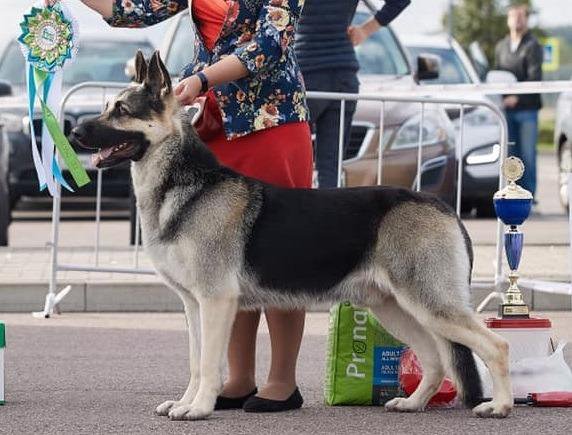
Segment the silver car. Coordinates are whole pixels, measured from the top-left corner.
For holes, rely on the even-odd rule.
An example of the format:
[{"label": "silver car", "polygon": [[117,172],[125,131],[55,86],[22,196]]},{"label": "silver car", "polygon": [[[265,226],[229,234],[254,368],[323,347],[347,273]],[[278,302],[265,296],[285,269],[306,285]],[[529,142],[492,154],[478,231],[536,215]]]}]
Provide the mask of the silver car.
[{"label": "silver car", "polygon": [[[494,216],[492,197],[498,188],[499,183],[500,135],[500,127],[497,119],[488,109],[479,107],[467,108],[465,118],[462,193],[462,209],[466,212],[475,209],[477,216],[487,217]],[[420,84],[474,84],[482,82],[472,63],[464,50],[456,40],[445,35],[401,35],[400,37],[410,54],[412,58],[425,54],[437,55],[441,60],[439,77],[431,80],[422,80]],[[460,111],[458,105],[445,107],[458,132],[460,126],[459,121]],[[476,98],[490,99],[499,104],[501,99],[480,95]],[[459,98],[467,97],[460,93]]]}]

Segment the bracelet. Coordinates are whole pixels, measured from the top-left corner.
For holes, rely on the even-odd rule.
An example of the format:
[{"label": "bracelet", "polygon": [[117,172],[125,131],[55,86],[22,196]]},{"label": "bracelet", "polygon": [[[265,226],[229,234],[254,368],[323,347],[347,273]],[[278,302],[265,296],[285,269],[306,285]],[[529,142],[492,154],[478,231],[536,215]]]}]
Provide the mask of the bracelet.
[{"label": "bracelet", "polygon": [[209,89],[208,79],[204,73],[205,72],[200,71],[195,74],[200,80],[201,82],[201,91],[202,93],[206,93]]}]

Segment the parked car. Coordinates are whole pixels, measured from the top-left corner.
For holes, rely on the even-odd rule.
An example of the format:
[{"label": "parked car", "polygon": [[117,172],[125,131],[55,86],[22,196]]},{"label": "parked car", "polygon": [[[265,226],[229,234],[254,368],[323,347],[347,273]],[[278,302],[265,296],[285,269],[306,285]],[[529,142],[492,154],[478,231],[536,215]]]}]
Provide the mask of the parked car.
[{"label": "parked car", "polygon": [[[500,126],[497,118],[490,110],[483,107],[468,107],[465,111],[462,193],[462,209],[467,212],[475,209],[477,216],[488,217],[494,216],[492,198],[499,185],[500,137]],[[440,73],[438,78],[426,80],[421,80],[421,84],[479,84],[481,80],[471,61],[464,50],[456,40],[446,35],[401,35],[402,40],[412,59],[424,53],[436,55],[440,58]],[[458,133],[460,127],[460,110],[458,105],[446,105],[445,108]],[[500,105],[499,96],[490,97],[483,94],[470,97],[474,99],[486,99]],[[459,94],[459,99],[466,96]]]},{"label": "parked car", "polygon": [[[24,196],[31,197],[46,196],[47,192],[40,192],[32,158],[25,76],[25,62],[17,42],[12,39],[0,53],[0,80],[4,81],[5,94],[10,94],[0,99],[0,111],[4,126],[4,152],[1,157],[7,169],[0,184],[6,184],[7,188],[0,199],[0,203],[9,205],[9,209],[13,208],[19,199]],[[88,81],[130,82],[125,73],[126,62],[139,49],[150,55],[154,46],[146,39],[127,33],[121,36],[91,35],[83,35],[77,58],[64,69],[64,92],[74,85]],[[78,123],[85,119],[99,114],[103,103],[102,92],[97,89],[80,93],[70,99],[64,117],[64,133],[66,134]],[[109,197],[128,197],[130,189],[129,166],[125,166],[107,170],[104,177],[103,194]],[[95,180],[95,171],[91,166],[90,154],[87,150],[77,149],[78,156],[88,171],[92,180]],[[93,182],[75,191],[74,195],[94,197],[97,183]],[[38,106],[33,120],[38,146],[41,147],[41,119]],[[69,174],[64,169],[64,176],[69,180]],[[112,95],[112,90],[106,96]]]},{"label": "parked car", "polygon": [[558,186],[560,202],[566,209],[570,206],[568,198],[568,176],[572,171],[572,93],[567,92],[560,95],[557,101],[556,110],[556,115],[554,141],[557,154],[557,158],[559,175],[559,182]]},{"label": "parked car", "polygon": [[[416,86],[419,79],[428,79],[439,75],[435,57],[422,54],[410,61],[398,38],[390,28],[384,28],[374,34],[356,49],[359,65],[360,93],[376,93],[392,84],[398,87]],[[419,138],[420,106],[416,103],[397,103],[385,102],[384,121],[382,183],[412,188],[416,185],[417,165],[417,150]],[[442,107],[430,104],[426,106],[423,127],[423,141],[421,183],[422,190],[435,193],[450,204],[454,203],[455,169],[455,135],[453,126]],[[380,102],[360,101],[357,106],[349,146],[345,151],[343,169],[345,185],[352,186],[372,185],[377,183],[377,173],[379,138]],[[369,13],[359,10],[354,17],[354,24],[359,24],[369,18]],[[425,70],[426,65],[433,69]]]},{"label": "parked car", "polygon": [[[420,117],[418,104],[386,103],[384,128],[383,183],[411,188],[414,184],[417,170],[417,145]],[[372,92],[388,83],[405,84],[415,84],[415,73],[422,77],[434,77],[438,72],[432,69],[414,71],[396,36],[390,28],[383,28],[358,48],[358,58],[361,70],[360,77],[362,92]],[[425,116],[423,154],[422,189],[436,193],[451,204],[454,197],[454,128],[443,108],[428,104]],[[380,102],[359,101],[351,132],[350,144],[345,151],[343,166],[343,181],[346,186],[374,185],[377,181],[377,153],[378,147]],[[161,51],[167,67],[172,75],[177,76],[193,54],[192,33],[187,13],[177,16],[166,35]],[[422,67],[436,64],[436,58],[421,58],[418,63]],[[354,22],[361,22],[370,16],[367,12],[358,11]]]}]

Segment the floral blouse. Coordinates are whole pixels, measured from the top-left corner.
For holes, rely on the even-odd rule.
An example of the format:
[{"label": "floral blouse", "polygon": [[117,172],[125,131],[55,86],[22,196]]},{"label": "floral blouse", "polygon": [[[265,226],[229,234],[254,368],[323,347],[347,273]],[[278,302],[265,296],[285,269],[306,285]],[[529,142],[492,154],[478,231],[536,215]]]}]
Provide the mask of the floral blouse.
[{"label": "floral blouse", "polygon": [[[250,75],[241,79],[214,87],[214,92],[220,109],[228,139],[243,136],[252,132],[291,122],[307,121],[308,117],[303,79],[294,54],[294,33],[304,0],[227,0],[229,9],[218,40],[211,52],[207,49],[200,35],[196,30],[194,60],[183,70],[183,77],[189,76],[231,54],[236,55],[248,70]],[[121,27],[142,27],[155,24],[168,18],[189,7],[192,0],[114,0],[113,15],[108,21],[109,25]]]}]

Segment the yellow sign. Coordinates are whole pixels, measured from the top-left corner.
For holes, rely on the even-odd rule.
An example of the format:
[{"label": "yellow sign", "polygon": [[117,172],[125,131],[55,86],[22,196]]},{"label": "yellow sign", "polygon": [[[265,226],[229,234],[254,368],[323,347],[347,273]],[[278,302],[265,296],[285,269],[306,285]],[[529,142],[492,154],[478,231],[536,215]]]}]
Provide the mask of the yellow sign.
[{"label": "yellow sign", "polygon": [[560,42],[559,38],[550,37],[542,38],[544,54],[543,67],[542,67],[544,72],[550,72],[557,71],[560,67]]}]

